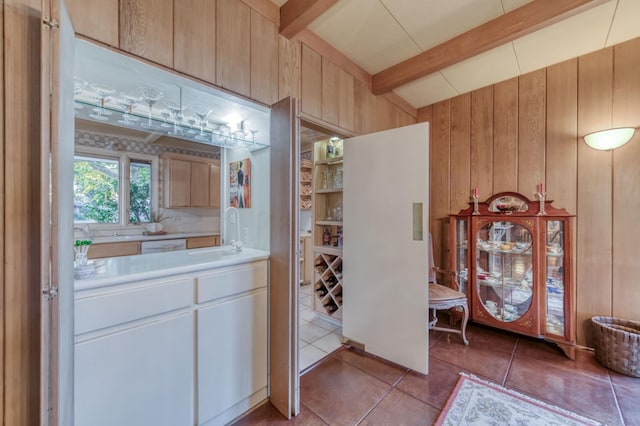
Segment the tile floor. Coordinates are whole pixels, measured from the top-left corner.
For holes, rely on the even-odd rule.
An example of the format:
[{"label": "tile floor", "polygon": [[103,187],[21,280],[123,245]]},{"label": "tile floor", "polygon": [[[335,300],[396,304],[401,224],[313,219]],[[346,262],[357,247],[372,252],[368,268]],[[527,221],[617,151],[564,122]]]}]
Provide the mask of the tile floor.
[{"label": "tile floor", "polygon": [[300,316],[299,333],[299,359],[300,371],[303,371],[340,347],[342,343],[341,327],[323,319],[321,317],[314,314],[311,308],[312,284],[300,286],[299,305]]},{"label": "tile floor", "polygon": [[282,424],[307,425],[428,425],[433,423],[454,387],[460,371],[472,373],[539,399],[573,411],[613,426],[618,425],[631,426],[640,425],[640,380],[618,374],[599,365],[590,351],[579,350],[575,362],[566,358],[551,344],[517,336],[470,324],[468,330],[469,346],[462,345],[458,336],[431,331],[430,340],[430,373],[425,377],[348,349],[341,349],[313,367],[300,378],[301,414],[288,422],[267,402],[238,421],[235,425],[277,425]]}]

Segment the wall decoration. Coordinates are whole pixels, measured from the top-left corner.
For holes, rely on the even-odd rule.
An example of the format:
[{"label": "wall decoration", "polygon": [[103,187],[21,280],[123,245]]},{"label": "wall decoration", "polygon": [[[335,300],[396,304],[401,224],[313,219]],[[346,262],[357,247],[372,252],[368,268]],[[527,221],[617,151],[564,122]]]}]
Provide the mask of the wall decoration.
[{"label": "wall decoration", "polygon": [[239,208],[251,208],[251,166],[250,159],[247,158],[242,160],[230,162],[229,165],[229,206]]}]

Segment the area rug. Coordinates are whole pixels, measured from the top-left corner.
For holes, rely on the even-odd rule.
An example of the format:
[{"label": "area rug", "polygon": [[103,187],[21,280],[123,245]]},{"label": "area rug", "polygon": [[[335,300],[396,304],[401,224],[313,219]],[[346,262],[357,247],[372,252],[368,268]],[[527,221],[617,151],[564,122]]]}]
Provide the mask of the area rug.
[{"label": "area rug", "polygon": [[601,425],[603,424],[561,408],[557,407],[465,373],[460,372],[461,376],[454,390],[448,400],[435,425],[497,425],[538,426]]}]

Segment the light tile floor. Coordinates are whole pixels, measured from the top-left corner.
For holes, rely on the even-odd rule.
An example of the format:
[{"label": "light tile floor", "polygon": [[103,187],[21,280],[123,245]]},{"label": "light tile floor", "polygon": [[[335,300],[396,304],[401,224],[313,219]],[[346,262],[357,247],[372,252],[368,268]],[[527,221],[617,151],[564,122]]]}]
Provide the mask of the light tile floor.
[{"label": "light tile floor", "polygon": [[301,372],[318,362],[329,354],[342,346],[342,332],[341,327],[324,319],[320,316],[314,313],[311,306],[312,302],[312,284],[300,286],[299,305],[300,318],[299,325],[299,363]]}]

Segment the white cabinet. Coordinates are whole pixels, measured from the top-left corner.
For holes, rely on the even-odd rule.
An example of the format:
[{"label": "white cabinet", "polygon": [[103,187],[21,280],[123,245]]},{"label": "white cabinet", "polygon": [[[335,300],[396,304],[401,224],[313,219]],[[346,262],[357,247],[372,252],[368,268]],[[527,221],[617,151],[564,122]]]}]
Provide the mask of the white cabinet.
[{"label": "white cabinet", "polygon": [[[257,400],[263,399],[266,394],[267,374],[267,292],[265,287],[257,293],[248,295],[197,310],[198,328],[197,332],[198,348],[198,424],[224,424],[251,407],[251,403],[247,399],[264,388],[264,395]],[[246,401],[235,413],[223,414],[240,401]]]},{"label": "white cabinet", "polygon": [[138,425],[169,426],[193,424],[194,382],[194,317],[193,312],[187,312],[98,336],[75,344],[75,426],[108,426],[134,424]]},{"label": "white cabinet", "polygon": [[268,325],[268,264],[266,259],[196,272],[169,275],[162,278],[127,283],[75,292],[75,426],[130,425],[148,426],[203,425],[225,424],[267,398]]}]

